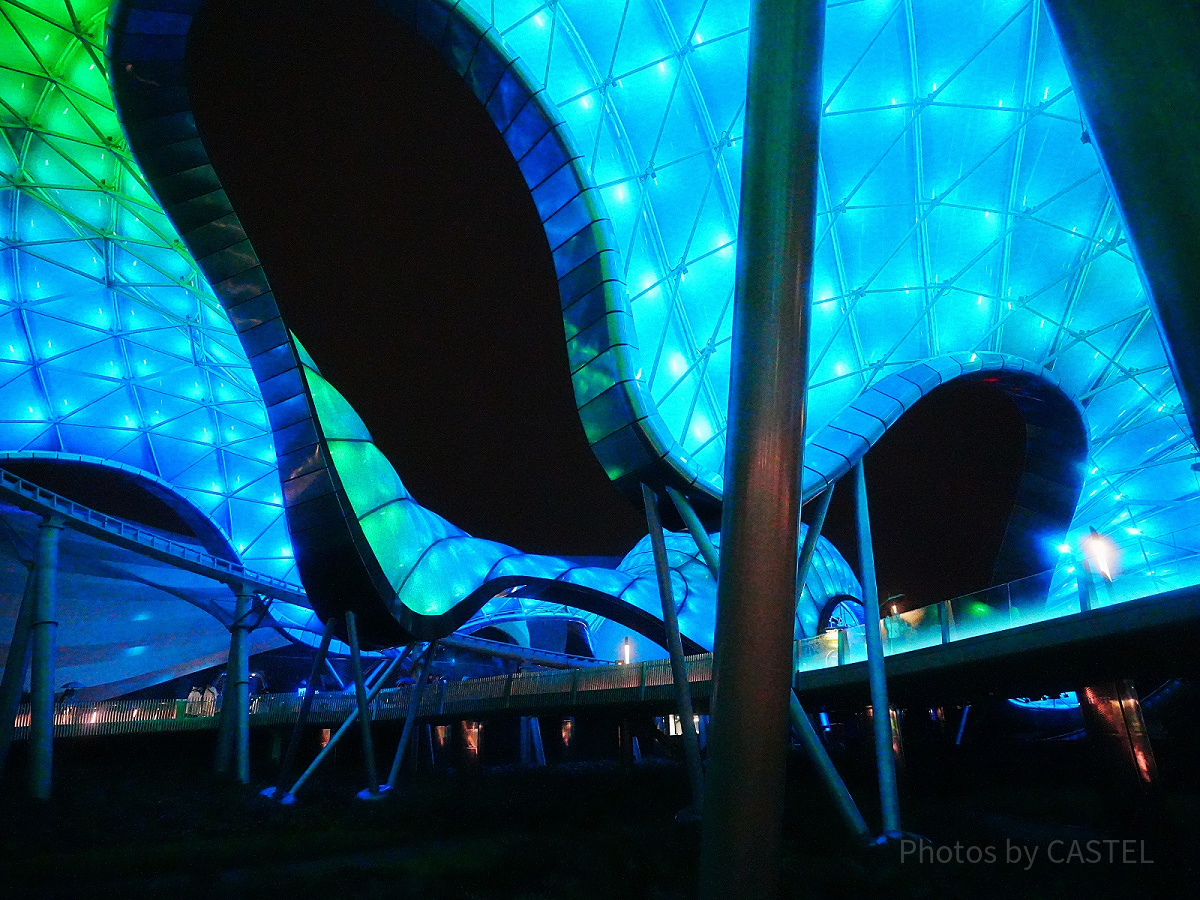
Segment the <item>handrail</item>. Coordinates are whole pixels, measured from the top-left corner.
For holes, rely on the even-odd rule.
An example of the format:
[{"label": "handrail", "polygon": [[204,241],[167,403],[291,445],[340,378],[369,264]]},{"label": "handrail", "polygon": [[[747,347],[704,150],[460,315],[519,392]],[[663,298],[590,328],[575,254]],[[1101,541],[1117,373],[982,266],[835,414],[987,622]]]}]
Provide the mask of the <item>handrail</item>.
[{"label": "handrail", "polygon": [[12,499],[17,506],[38,514],[59,516],[71,529],[103,539],[210,578],[228,583],[235,589],[248,590],[289,603],[306,604],[306,595],[303,587],[269,575],[249,569],[242,565],[198,550],[194,547],[153,533],[125,520],[99,512],[30,482],[0,467],[0,491]]},{"label": "handrail", "polygon": [[[418,715],[422,717],[463,716],[551,707],[568,710],[578,703],[633,702],[651,700],[671,703],[671,677],[661,678],[662,660],[652,660],[632,665],[610,664],[594,668],[520,673],[439,684],[439,691],[424,691]],[[55,717],[55,737],[67,737],[207,730],[217,728],[219,709],[202,701],[172,700],[117,700],[82,703],[59,702]],[[298,693],[256,695],[251,701],[250,720],[252,726],[279,726],[293,723],[298,715],[301,697]],[[357,707],[353,695],[341,692],[317,693],[309,716],[313,725],[341,723]],[[412,685],[380,690],[371,707],[371,718],[377,721],[402,720],[406,714]],[[711,673],[711,653],[685,658],[690,681],[699,686],[698,696],[706,696]],[[26,703],[19,708],[14,723],[14,740],[28,739],[30,707]]]},{"label": "handrail", "polygon": [[[418,713],[421,718],[466,718],[500,712],[530,713],[562,711],[603,704],[655,704],[665,710],[673,709],[672,677],[666,660],[658,659],[631,664],[608,664],[587,668],[518,673],[452,682],[439,682],[437,691],[424,691]],[[56,710],[55,736],[60,737],[202,730],[217,728],[217,715],[201,701],[171,700],[115,700],[80,704],[62,703]],[[944,630],[947,619],[937,614],[937,606],[886,617],[880,623],[887,637],[884,651],[890,655],[949,643],[1037,621],[1012,602],[1012,584],[989,589],[992,593],[1003,592],[1009,598],[1006,605],[987,606],[977,599],[987,591],[945,602],[952,626]],[[799,673],[859,662],[863,641],[852,628],[797,642]],[[293,724],[300,708],[299,694],[260,694],[252,700],[250,715],[251,726],[275,726]],[[340,723],[357,707],[353,695],[342,692],[316,694],[310,716],[311,724],[331,725]],[[380,690],[371,709],[374,721],[401,720],[406,716],[412,685]],[[700,700],[711,695],[712,654],[706,653],[685,657],[685,669],[695,697]],[[1123,595],[1115,590],[1102,605],[1113,605],[1159,595],[1145,587],[1162,588],[1154,579],[1134,582]],[[29,727],[29,705],[22,705],[15,719],[14,739],[27,739]],[[1067,618],[1087,612],[1075,611],[1040,618]],[[980,630],[970,617],[998,627]],[[904,635],[901,628],[912,628],[912,634]],[[1015,610],[1021,615],[1011,623]]]},{"label": "handrail", "polygon": [[[1174,586],[1162,573],[1162,563],[1125,573],[1116,583],[1093,584],[1091,574],[1057,579],[1054,570],[923,608],[884,617],[880,623],[887,655],[936,646],[1039,621],[1060,618],[1159,593]],[[468,715],[503,709],[528,709],[547,706],[570,708],[582,704],[670,700],[672,682],[664,659],[629,665],[613,665],[566,654],[510,647],[538,665],[574,668],[568,679],[562,671],[525,673],[441,684],[439,692],[426,692],[420,710],[421,716]],[[178,565],[193,572],[289,602],[306,602],[303,588],[161,536],[67,499],[0,468],[0,490],[20,507],[39,514],[59,516],[74,529]],[[188,715],[186,701],[116,701],[63,706],[56,717],[56,735],[195,730],[216,727],[213,715]],[[797,673],[857,663],[865,658],[865,625],[796,641]],[[300,702],[295,694],[275,694],[256,697],[250,721],[257,726],[293,722]],[[341,721],[355,705],[351,696],[323,694],[314,706],[314,721]],[[685,658],[688,679],[698,697],[710,691],[712,656],[708,653]],[[373,718],[402,718],[407,705],[407,688],[381,691]],[[510,645],[454,634],[446,642],[483,652],[500,652]],[[28,706],[17,714],[15,737],[23,737],[28,729]],[[1173,559],[1169,565],[1197,564],[1196,556]]]},{"label": "handrail", "polygon": [[455,633],[441,639],[441,643],[447,646],[481,653],[503,659],[510,659],[548,667],[561,669],[593,667],[609,665],[608,661],[561,652],[521,646],[459,633]]}]

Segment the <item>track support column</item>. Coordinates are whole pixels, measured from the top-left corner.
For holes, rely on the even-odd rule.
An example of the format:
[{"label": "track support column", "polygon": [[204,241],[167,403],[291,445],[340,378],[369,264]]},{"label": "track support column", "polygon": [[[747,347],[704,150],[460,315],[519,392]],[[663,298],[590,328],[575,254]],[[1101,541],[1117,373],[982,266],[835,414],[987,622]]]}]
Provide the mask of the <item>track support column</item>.
[{"label": "track support column", "polygon": [[429,644],[420,661],[419,667],[414,667],[418,674],[412,688],[409,699],[409,705],[399,744],[393,759],[386,786],[390,790],[395,787],[415,725],[424,689],[436,654],[438,642],[435,640]]},{"label": "track support column", "polygon": [[[816,510],[813,522],[807,531],[798,557],[796,571],[796,599],[798,605],[802,595],[803,589],[823,527],[833,493],[833,485],[830,485],[816,500]],[[804,637],[813,637],[820,626],[819,622],[813,623],[811,633],[801,620],[801,629]]]},{"label": "track support column", "polygon": [[310,673],[283,761],[280,768],[277,787],[269,787],[260,792],[265,796],[276,799],[285,804],[294,803],[294,797],[286,788],[310,713],[318,674],[327,657],[328,650],[332,637],[332,618],[324,624],[321,640],[312,662]]},{"label": "track support column", "polygon": [[1047,0],[1045,6],[1052,19],[1086,128],[1082,137],[1094,144],[1121,215],[1122,225],[1139,265],[1139,274],[1153,305],[1167,360],[1193,433],[1200,433],[1200,314],[1200,233],[1195,214],[1200,204],[1200,169],[1193,160],[1200,141],[1200,80],[1197,76],[1196,48],[1200,41],[1200,19],[1193,5],[1170,0]]},{"label": "track support column", "polygon": [[31,686],[31,713],[29,763],[29,793],[37,800],[50,800],[52,785],[53,739],[55,720],[55,677],[57,624],[56,615],[57,572],[59,540],[64,523],[57,516],[49,516],[41,523],[36,551],[36,585],[30,637],[32,647],[30,680]]},{"label": "track support column", "polygon": [[833,802],[837,813],[848,833],[857,841],[864,844],[870,841],[871,834],[862,814],[829,756],[825,747],[797,697],[793,691],[790,700],[790,719],[792,727],[810,759],[814,764]]},{"label": "track support column", "polygon": [[799,486],[804,425],[820,116],[825,3],[818,0],[755,0],[751,10],[749,65],[734,313],[720,576],[718,594],[707,790],[703,824],[700,897],[713,900],[736,896],[777,897],[792,660]]},{"label": "track support column", "polygon": [[[285,794],[284,797],[294,797],[314,774],[322,763],[335,749],[339,742],[359,718],[359,708],[356,706],[307,768]],[[401,662],[401,657],[393,657],[386,665],[380,676],[368,689],[368,701],[373,701],[386,684],[388,679]]]},{"label": "track support column", "polygon": [[1135,794],[1156,787],[1158,779],[1156,762],[1137,692],[1132,680],[1115,680],[1076,689],[1089,745],[1095,749],[1096,762],[1102,770],[1103,780],[1119,794]]},{"label": "track support column", "polygon": [[365,799],[372,799],[380,795],[380,787],[375,760],[371,724],[370,707],[362,667],[360,647],[355,613],[347,610],[345,618],[351,654],[352,673],[354,678],[367,786],[365,792],[360,792],[359,797]]},{"label": "track support column", "polygon": [[702,808],[704,792],[704,775],[700,757],[699,742],[685,663],[662,526],[656,493],[643,483],[642,491],[655,565],[676,701],[677,712],[680,718],[686,761],[693,798],[692,809],[698,814]]},{"label": "track support column", "polygon": [[719,571],[719,555],[688,499],[668,485],[666,490],[697,546],[714,581],[718,581]]},{"label": "track support column", "polygon": [[249,784],[249,634],[251,627],[249,623],[254,597],[243,588],[239,588],[236,598],[234,620],[230,627],[231,636],[226,685],[226,704],[232,704],[229,734],[232,742],[232,758],[234,775],[241,784]]},{"label": "track support column", "polygon": [[900,813],[891,718],[886,681],[884,652],[880,631],[880,613],[864,466],[861,459],[853,469],[856,491],[856,517],[862,587],[865,613],[865,637],[872,708],[872,720],[884,836],[889,837],[900,835]]},{"label": "track support column", "polygon": [[[825,785],[848,832],[856,840],[864,842],[870,839],[870,833],[860,811],[841,778],[794,691],[789,700],[789,717],[791,725]],[[669,486],[668,492],[697,544],[715,581],[718,577],[718,554],[687,499]],[[815,521],[809,532],[812,546],[806,557],[810,562],[821,530],[832,492],[832,485],[822,496]],[[803,549],[797,567],[797,585],[802,584],[808,568]]]}]

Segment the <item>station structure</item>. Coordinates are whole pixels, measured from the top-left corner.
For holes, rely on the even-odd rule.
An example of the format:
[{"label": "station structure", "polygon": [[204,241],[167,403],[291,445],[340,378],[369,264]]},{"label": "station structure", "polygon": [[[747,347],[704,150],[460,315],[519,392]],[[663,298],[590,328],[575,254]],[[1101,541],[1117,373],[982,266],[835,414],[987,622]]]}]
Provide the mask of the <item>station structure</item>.
[{"label": "station structure", "polygon": [[[587,439],[615,486],[647,511],[647,537],[611,568],[532,553],[469,535],[412,496],[351,405],[303,347],[208,157],[189,97],[188,38],[205,0],[0,0],[0,465],[4,465],[3,615],[11,625],[0,714],[11,723],[28,671],[31,790],[49,796],[55,696],[66,685],[97,701],[229,658],[231,688],[222,718],[229,766],[248,779],[248,654],[292,641],[352,657],[364,744],[371,744],[363,653],[430,661],[438,644],[485,632],[529,653],[569,650],[538,645],[533,620],[565,622],[589,655],[630,663],[669,658],[697,807],[704,796],[706,889],[713,897],[753,869],[767,897],[773,853],[782,742],[771,739],[789,716],[855,831],[868,831],[789,688],[796,676],[795,648],[831,626],[861,629],[874,709],[888,708],[878,608],[862,458],[919,399],[956,380],[1008,397],[1026,424],[1025,464],[995,570],[996,585],[1023,583],[1026,622],[1086,613],[1114,596],[1118,563],[1139,597],[1183,596],[1200,581],[1194,395],[1197,225],[1195,23],[1163,2],[872,0],[844,3],[725,0],[378,0],[381,8],[436,49],[479,100],[518,165],[545,231],[559,286],[571,382]],[[37,482],[63,476],[111,482],[180,523],[170,534],[128,515],[104,515]],[[855,572],[819,531],[834,485],[846,477],[857,498],[860,564]],[[701,770],[683,656],[715,649],[708,773]],[[899,833],[887,716],[875,716],[884,835]],[[688,529],[663,534],[659,504],[671,503]],[[811,529],[798,523],[805,503],[818,505]],[[746,800],[745,783],[763,786],[764,802]],[[404,739],[422,700],[414,690]]]}]

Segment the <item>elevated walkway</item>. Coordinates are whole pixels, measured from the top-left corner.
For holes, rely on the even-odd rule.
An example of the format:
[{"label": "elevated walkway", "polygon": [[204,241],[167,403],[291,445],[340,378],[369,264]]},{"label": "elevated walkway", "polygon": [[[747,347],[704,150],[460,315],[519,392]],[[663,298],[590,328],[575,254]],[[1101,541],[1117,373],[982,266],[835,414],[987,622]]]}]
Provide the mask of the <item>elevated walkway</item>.
[{"label": "elevated walkway", "polygon": [[[934,630],[910,626],[901,615],[886,619],[889,688],[898,705],[928,705],[975,699],[987,692],[1006,697],[1074,687],[1087,681],[1138,674],[1177,675],[1200,670],[1200,589],[1199,585],[1123,601],[1115,600],[1104,607],[1023,624],[1008,624],[1013,610],[990,609],[994,625],[1004,616],[1005,626],[986,632],[979,623],[936,630],[937,639],[918,647]],[[429,685],[419,708],[420,718],[451,720],[504,714],[525,715],[570,714],[600,707],[620,707],[669,712],[675,708],[669,661],[657,660],[629,665],[599,665],[562,671],[532,672]],[[216,729],[217,715],[186,715],[186,701],[109,701],[67,706],[57,711],[56,738]],[[806,705],[867,703],[866,661],[854,659],[856,640],[843,634],[795,642],[800,666],[794,685]],[[254,699],[250,716],[251,727],[287,726],[296,720],[300,702],[298,694],[265,694]],[[332,693],[315,696],[310,722],[321,727],[341,724],[356,706],[353,694]],[[703,711],[711,694],[712,655],[705,652],[685,659],[696,708]],[[412,687],[382,690],[371,706],[374,721],[403,720]],[[23,707],[17,715],[15,738],[25,738],[28,728],[28,707]],[[814,655],[821,646],[831,643],[834,652]],[[936,623],[937,613],[918,610]],[[843,644],[840,664],[836,646]]]},{"label": "elevated walkway", "polygon": [[174,541],[122,519],[99,512],[23,479],[4,469],[0,469],[0,495],[19,508],[45,516],[57,516],[72,529],[183,569],[230,585],[234,590],[243,589],[271,598],[301,605],[306,603],[304,588],[300,586],[247,568],[237,563],[197,550],[193,545]]},{"label": "elevated walkway", "polygon": [[[140,554],[155,560],[228,585],[235,593],[240,590],[259,594],[266,598],[307,607],[308,601],[303,587],[247,568],[238,563],[200,551],[194,545],[173,540],[123,519],[105,514],[62,496],[0,468],[0,495],[14,506],[37,515],[58,517],[72,530]],[[550,668],[576,668],[604,665],[595,659],[568,654],[509,645],[465,635],[454,634],[442,639],[443,645],[506,659],[518,660]]]}]

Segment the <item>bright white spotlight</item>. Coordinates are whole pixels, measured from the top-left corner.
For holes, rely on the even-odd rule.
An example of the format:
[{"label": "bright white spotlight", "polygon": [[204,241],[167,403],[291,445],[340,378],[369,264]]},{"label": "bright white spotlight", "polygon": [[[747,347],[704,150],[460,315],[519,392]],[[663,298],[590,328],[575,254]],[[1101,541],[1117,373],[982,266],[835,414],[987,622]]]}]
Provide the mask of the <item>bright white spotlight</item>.
[{"label": "bright white spotlight", "polygon": [[1094,570],[1099,572],[1107,581],[1112,582],[1115,576],[1119,557],[1119,551],[1115,544],[1108,538],[1100,534],[1092,527],[1089,535],[1082,540],[1081,547]]}]

